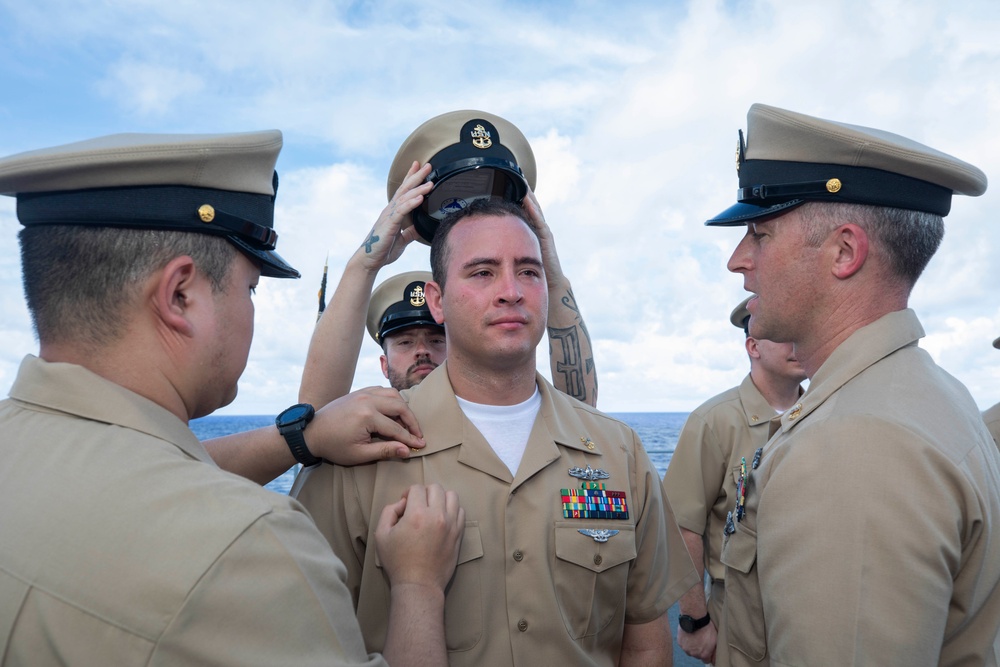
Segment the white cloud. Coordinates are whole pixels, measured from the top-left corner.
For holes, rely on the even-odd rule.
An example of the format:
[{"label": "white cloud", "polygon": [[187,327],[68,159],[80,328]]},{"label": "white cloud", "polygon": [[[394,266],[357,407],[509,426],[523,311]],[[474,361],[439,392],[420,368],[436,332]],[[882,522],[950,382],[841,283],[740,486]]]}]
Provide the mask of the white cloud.
[{"label": "white cloud", "polygon": [[101,94],[119,104],[128,112],[143,116],[159,116],[178,103],[198,105],[205,87],[205,82],[199,75],[169,67],[147,63],[119,62],[112,67],[106,79],[98,82],[97,87]]},{"label": "white cloud", "polygon": [[[277,126],[286,132],[277,217],[280,253],[305,274],[302,281],[266,281],[258,293],[257,334],[239,398],[228,412],[270,413],[293,401],[315,312],[315,296],[324,259],[330,253],[331,286],[385,203],[385,172],[396,149],[413,128],[435,114],[458,108],[482,108],[510,119],[530,137],[539,164],[538,193],[594,342],[602,408],[609,411],[686,410],[738,382],[748,368],[739,335],[728,323],[728,313],[743,296],[741,279],[724,268],[741,231],[704,228],[701,222],[733,202],[735,141],[749,105],[758,101],[838,120],[888,129],[967,159],[995,177],[1000,171],[1000,42],[1000,8],[992,1],[944,4],[931,0],[828,3],[771,1],[601,4],[586,2],[552,5],[495,1],[461,9],[441,0],[346,5],[316,2],[111,2],[83,13],[73,4],[45,1],[2,5],[17,62],[0,67],[10,90],[27,90],[26,81],[60,82],[56,72],[80,79],[104,96],[72,101],[53,115],[48,133],[29,103],[6,99],[0,145],[10,152],[50,145],[71,126],[83,136],[143,127],[151,131],[229,131]],[[924,346],[967,385],[983,407],[1000,399],[1000,353],[988,345],[1000,332],[999,227],[993,219],[1000,193],[995,187],[975,201],[957,198],[942,247],[911,298],[929,333]],[[33,344],[20,293],[11,205],[1,205],[0,224],[9,241],[0,247],[0,286],[6,348],[0,356],[0,383]],[[360,361],[357,387],[381,382],[376,346],[368,341]],[[394,271],[426,265],[426,247],[409,249]]]}]

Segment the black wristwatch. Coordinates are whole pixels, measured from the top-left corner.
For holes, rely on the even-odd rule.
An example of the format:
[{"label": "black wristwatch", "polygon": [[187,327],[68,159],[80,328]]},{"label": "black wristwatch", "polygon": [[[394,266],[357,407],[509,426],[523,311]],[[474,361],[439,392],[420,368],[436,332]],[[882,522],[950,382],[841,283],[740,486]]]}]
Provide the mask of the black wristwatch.
[{"label": "black wristwatch", "polygon": [[320,463],[321,459],[313,455],[309,450],[306,444],[303,433],[307,425],[314,417],[315,411],[312,405],[304,403],[294,405],[281,412],[274,420],[279,432],[285,439],[295,459],[304,466],[312,466]]},{"label": "black wristwatch", "polygon": [[694,618],[689,615],[680,615],[678,621],[682,630],[687,633],[692,633],[697,631],[706,626],[711,621],[710,616],[707,612],[704,617],[697,619]]}]

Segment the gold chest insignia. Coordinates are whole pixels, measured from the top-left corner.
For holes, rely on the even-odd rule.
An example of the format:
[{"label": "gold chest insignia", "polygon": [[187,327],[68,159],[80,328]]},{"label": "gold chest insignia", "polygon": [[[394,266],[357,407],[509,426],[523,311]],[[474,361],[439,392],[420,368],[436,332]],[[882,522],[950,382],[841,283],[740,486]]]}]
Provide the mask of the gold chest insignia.
[{"label": "gold chest insignia", "polygon": [[478,123],[471,132],[472,139],[472,143],[476,148],[485,149],[492,147],[491,133]]}]

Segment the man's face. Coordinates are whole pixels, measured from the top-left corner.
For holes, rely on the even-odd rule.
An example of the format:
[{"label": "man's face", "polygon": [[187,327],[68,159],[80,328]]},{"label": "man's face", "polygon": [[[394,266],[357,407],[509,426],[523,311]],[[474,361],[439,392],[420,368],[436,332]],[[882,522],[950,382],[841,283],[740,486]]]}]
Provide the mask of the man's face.
[{"label": "man's face", "polygon": [[237,383],[245,368],[253,335],[255,309],[252,296],[260,277],[260,269],[241,253],[237,253],[229,272],[224,291],[214,294],[215,320],[214,340],[211,346],[208,377],[205,382],[205,401],[208,408],[204,415],[232,402],[237,394]]},{"label": "man's face", "polygon": [[547,289],[538,239],[523,221],[513,216],[475,216],[460,221],[449,233],[445,291],[441,292],[436,283],[429,283],[428,304],[435,319],[446,324],[449,364],[458,363],[470,368],[508,370],[517,365],[534,365],[535,348],[544,334],[548,304]]},{"label": "man's face", "polygon": [[800,383],[806,379],[806,374],[801,364],[795,356],[792,342],[777,343],[766,339],[755,339],[756,346],[759,358],[758,364],[770,375],[783,378]]},{"label": "man's face", "polygon": [[426,376],[443,362],[446,356],[446,347],[444,330],[440,327],[428,325],[416,325],[397,331],[385,337],[384,344],[384,353],[381,357],[382,373],[388,378],[392,387],[399,391],[410,388],[420,383]]},{"label": "man's face", "polygon": [[748,332],[752,337],[777,342],[796,342],[807,330],[806,319],[817,295],[816,285],[818,248],[807,246],[804,234],[806,223],[802,220],[798,208],[785,214],[759,222],[748,223],[745,235],[736,248],[727,266],[730,271],[744,275],[744,289],[757,295],[746,304],[751,316]]}]

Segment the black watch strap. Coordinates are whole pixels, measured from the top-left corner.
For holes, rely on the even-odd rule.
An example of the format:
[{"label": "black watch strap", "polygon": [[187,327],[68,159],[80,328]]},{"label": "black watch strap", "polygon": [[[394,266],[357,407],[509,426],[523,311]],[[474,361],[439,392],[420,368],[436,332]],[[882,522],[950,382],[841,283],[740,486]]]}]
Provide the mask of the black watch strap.
[{"label": "black watch strap", "polygon": [[293,456],[298,462],[307,467],[321,463],[321,459],[315,456],[308,450],[302,430],[293,430],[283,434]]},{"label": "black watch strap", "polygon": [[315,410],[310,404],[301,403],[292,406],[285,410],[276,417],[275,422],[280,434],[284,437],[295,460],[304,466],[313,466],[319,464],[322,460],[311,453],[306,444],[303,432],[315,415]]},{"label": "black watch strap", "polygon": [[684,631],[688,633],[693,633],[708,625],[711,619],[710,614],[706,613],[703,617],[696,619],[688,615],[681,615],[679,618],[679,624]]}]

